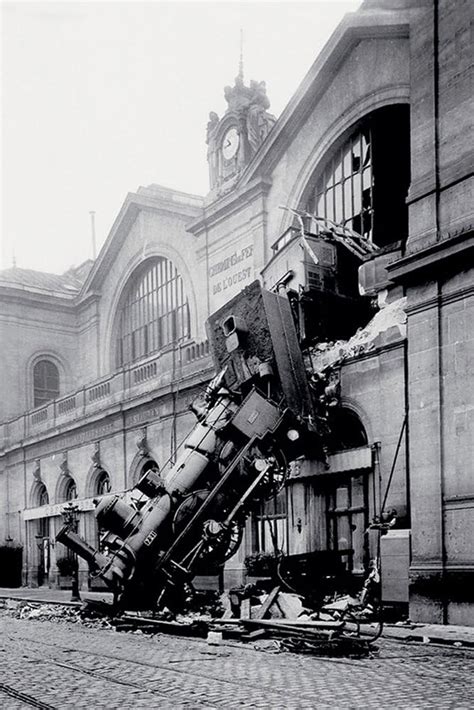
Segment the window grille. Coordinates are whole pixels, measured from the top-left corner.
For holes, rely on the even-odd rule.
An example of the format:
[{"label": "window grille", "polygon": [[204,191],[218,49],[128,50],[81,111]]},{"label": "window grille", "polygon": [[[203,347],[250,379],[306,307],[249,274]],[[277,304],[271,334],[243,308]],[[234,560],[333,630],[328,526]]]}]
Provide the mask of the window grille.
[{"label": "window grille", "polygon": [[333,485],[326,494],[327,549],[340,552],[348,570],[361,575],[367,567],[368,547],[367,527],[368,523],[368,483],[366,475],[348,477]]},{"label": "window grille", "polygon": [[274,552],[275,549],[285,551],[287,550],[287,507],[286,490],[284,487],[280,492],[268,500],[262,503],[259,513],[255,516],[256,530],[256,547],[258,552]]},{"label": "window grille", "polygon": [[182,280],[174,265],[168,259],[158,258],[135,278],[130,285],[120,314],[116,361],[118,367],[133,362],[160,350],[165,345],[190,337],[190,325],[189,308]]},{"label": "window grille", "polygon": [[58,397],[60,392],[59,387],[59,371],[55,364],[49,360],[44,359],[37,362],[34,366],[33,373],[34,407],[39,407]]}]

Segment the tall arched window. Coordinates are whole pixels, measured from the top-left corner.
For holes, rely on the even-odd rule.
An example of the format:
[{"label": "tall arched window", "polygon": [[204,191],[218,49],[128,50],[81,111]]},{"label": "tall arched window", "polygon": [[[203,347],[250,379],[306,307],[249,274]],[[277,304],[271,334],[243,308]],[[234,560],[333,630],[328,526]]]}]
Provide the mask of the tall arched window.
[{"label": "tall arched window", "polygon": [[45,485],[40,483],[40,487],[38,489],[37,494],[38,506],[48,505],[49,503],[49,496]]},{"label": "tall arched window", "polygon": [[68,477],[64,490],[64,501],[71,501],[77,498],[77,489],[75,481],[72,477]]},{"label": "tall arched window", "polygon": [[59,372],[57,366],[51,360],[43,359],[35,363],[33,370],[33,391],[34,407],[38,407],[43,405],[59,396]]},{"label": "tall arched window", "polygon": [[[38,481],[33,489],[32,500],[34,506],[41,507],[49,504],[49,497],[47,489],[44,483],[40,481]],[[40,517],[37,521],[36,534],[40,537],[44,538],[49,537],[49,517]]]},{"label": "tall arched window", "polygon": [[156,352],[166,345],[188,337],[190,333],[190,320],[188,303],[181,277],[171,261],[163,258],[157,258],[140,270],[130,283],[120,312],[116,352],[116,363],[118,367]]},{"label": "tall arched window", "polygon": [[408,211],[405,203],[410,179],[410,150],[409,107],[405,105],[394,105],[377,110],[365,117],[346,140],[334,150],[324,164],[318,168],[312,181],[306,203],[307,211],[348,226],[380,246],[405,239],[408,232]]},{"label": "tall arched window", "polygon": [[95,494],[100,496],[105,495],[111,491],[111,484],[109,474],[104,470],[100,470],[96,478],[95,485]]}]

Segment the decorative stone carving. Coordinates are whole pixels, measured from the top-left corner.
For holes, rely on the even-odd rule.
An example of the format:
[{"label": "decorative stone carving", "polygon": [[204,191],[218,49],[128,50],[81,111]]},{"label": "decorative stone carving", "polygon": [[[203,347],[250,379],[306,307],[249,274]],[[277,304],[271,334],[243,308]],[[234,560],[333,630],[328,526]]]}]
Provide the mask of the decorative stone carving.
[{"label": "decorative stone carving", "polygon": [[36,481],[41,481],[41,464],[40,459],[36,459],[33,471],[33,476]]},{"label": "decorative stone carving", "polygon": [[140,437],[136,443],[139,453],[143,457],[148,457],[149,453],[149,449],[147,439],[147,430],[144,426],[140,431]]},{"label": "decorative stone carving", "polygon": [[266,92],[266,82],[257,82],[252,80],[250,83],[252,94],[251,102],[249,106],[246,119],[248,140],[253,152],[256,152],[267,136],[276,121],[275,117],[266,111],[270,105]]},{"label": "decorative stone carving", "polygon": [[209,174],[210,184],[213,185],[218,181],[218,161],[217,148],[215,139],[215,135],[219,124],[219,118],[217,113],[211,111],[209,115],[209,120],[207,126],[206,142],[208,146],[207,156],[209,167]]},{"label": "decorative stone carving", "polygon": [[100,446],[100,442],[98,441],[94,443],[94,450],[92,455],[91,458],[93,465],[94,468],[97,469],[101,468]]},{"label": "decorative stone carving", "polygon": [[62,459],[59,467],[62,476],[70,476],[70,472],[68,464],[68,454],[65,450],[62,454]]},{"label": "decorative stone carving", "polygon": [[209,146],[211,140],[214,135],[219,123],[219,118],[217,113],[211,111],[209,115],[209,120],[207,126],[207,133],[206,142]]}]

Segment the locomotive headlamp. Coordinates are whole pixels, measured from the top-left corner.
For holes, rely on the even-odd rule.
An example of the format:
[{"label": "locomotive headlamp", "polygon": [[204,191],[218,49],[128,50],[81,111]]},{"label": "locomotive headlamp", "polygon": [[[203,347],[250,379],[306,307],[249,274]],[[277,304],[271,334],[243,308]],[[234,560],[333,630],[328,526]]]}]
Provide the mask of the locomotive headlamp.
[{"label": "locomotive headlamp", "polygon": [[266,459],[261,458],[257,458],[253,463],[253,464],[255,468],[259,473],[262,472],[268,468],[268,463]]}]

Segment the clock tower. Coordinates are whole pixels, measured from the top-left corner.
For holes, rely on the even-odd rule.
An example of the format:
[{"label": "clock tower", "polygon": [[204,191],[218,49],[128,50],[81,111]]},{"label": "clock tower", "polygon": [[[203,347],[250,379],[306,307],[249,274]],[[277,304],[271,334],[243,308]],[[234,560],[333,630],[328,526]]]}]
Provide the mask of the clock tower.
[{"label": "clock tower", "polygon": [[228,107],[221,119],[214,111],[210,113],[207,128],[208,157],[211,195],[213,192],[216,197],[226,193],[232,188],[243,169],[249,162],[267,136],[276,120],[268,111],[270,103],[266,94],[265,81],[259,82],[251,80],[249,87],[244,84],[242,61],[233,87],[227,85],[223,91]]}]

